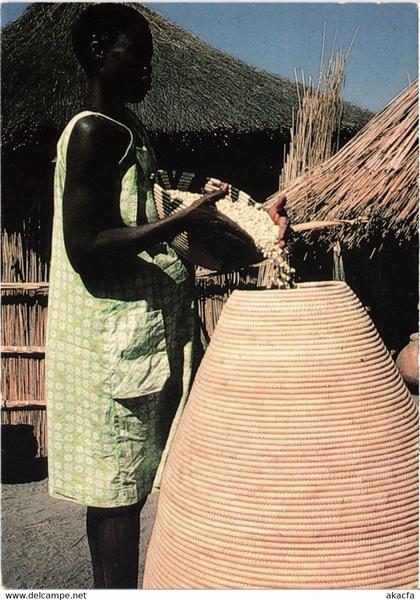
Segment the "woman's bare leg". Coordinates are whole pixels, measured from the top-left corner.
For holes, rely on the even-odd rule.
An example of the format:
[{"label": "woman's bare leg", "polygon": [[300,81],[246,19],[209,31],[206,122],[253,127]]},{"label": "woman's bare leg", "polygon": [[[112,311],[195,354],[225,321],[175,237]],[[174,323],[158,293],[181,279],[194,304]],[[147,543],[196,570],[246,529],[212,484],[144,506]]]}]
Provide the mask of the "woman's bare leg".
[{"label": "woman's bare leg", "polygon": [[136,589],[138,584],[139,539],[140,535],[140,512],[145,503],[146,497],[138,503],[127,507],[106,508],[88,507],[86,520],[88,541],[91,554],[95,588],[128,589]]}]

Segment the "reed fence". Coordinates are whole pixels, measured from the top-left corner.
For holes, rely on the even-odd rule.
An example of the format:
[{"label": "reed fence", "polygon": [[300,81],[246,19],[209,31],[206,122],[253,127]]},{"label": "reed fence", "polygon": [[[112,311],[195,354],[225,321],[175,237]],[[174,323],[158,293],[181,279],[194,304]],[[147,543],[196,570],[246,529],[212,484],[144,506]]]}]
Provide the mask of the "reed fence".
[{"label": "reed fence", "polygon": [[45,336],[47,315],[48,265],[38,248],[39,241],[38,224],[33,221],[23,221],[20,231],[1,230],[1,285],[2,291],[1,314],[1,364],[2,424],[12,425],[27,424],[33,426],[38,445],[38,456],[45,456],[47,447],[46,418],[44,384]]},{"label": "reed fence", "polygon": [[244,268],[238,271],[225,273],[221,274],[200,268],[196,270],[196,295],[198,307],[198,312],[202,325],[206,339],[210,339],[216,326],[224,305],[232,292],[236,289],[254,289],[266,286],[272,279],[272,266],[270,262],[266,261],[261,263]]}]

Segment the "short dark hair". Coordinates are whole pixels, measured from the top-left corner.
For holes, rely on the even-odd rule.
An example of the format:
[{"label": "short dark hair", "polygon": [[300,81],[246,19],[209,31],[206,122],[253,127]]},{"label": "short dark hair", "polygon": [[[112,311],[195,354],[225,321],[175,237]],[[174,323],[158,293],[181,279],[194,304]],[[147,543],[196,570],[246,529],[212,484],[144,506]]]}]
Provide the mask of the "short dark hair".
[{"label": "short dark hair", "polygon": [[128,29],[132,29],[136,25],[144,29],[145,35],[151,37],[150,28],[148,22],[138,10],[123,4],[113,3],[104,3],[94,4],[85,9],[81,14],[75,23],[72,30],[72,40],[74,52],[77,59],[85,71],[90,75],[91,69],[91,56],[89,50],[90,44],[94,35],[100,38],[105,47],[111,47],[115,42],[119,34]]}]

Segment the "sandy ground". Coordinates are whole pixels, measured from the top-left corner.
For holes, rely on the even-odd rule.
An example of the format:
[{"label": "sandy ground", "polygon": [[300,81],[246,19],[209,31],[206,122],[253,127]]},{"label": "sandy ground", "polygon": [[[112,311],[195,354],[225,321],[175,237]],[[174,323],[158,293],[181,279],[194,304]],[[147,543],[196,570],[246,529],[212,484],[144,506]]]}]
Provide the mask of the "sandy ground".
[{"label": "sandy ground", "polygon": [[[2,485],[2,586],[7,589],[93,589],[93,579],[85,530],[85,508],[74,503],[55,500],[48,495],[47,486],[47,478],[37,482]],[[143,575],[145,555],[155,516],[158,494],[152,494],[141,512],[141,531],[139,581],[140,588]]]}]

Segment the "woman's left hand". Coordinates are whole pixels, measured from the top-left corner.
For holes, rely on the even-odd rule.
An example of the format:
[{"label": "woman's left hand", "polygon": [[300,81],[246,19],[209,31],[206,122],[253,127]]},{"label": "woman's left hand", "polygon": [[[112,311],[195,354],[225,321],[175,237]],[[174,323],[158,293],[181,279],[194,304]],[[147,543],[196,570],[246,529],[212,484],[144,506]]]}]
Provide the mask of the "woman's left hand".
[{"label": "woman's left hand", "polygon": [[286,196],[283,194],[279,194],[272,205],[268,210],[268,214],[276,225],[278,225],[278,244],[280,248],[284,248],[286,245],[286,241],[288,233],[289,227],[289,222],[287,214],[285,207],[286,201]]}]

